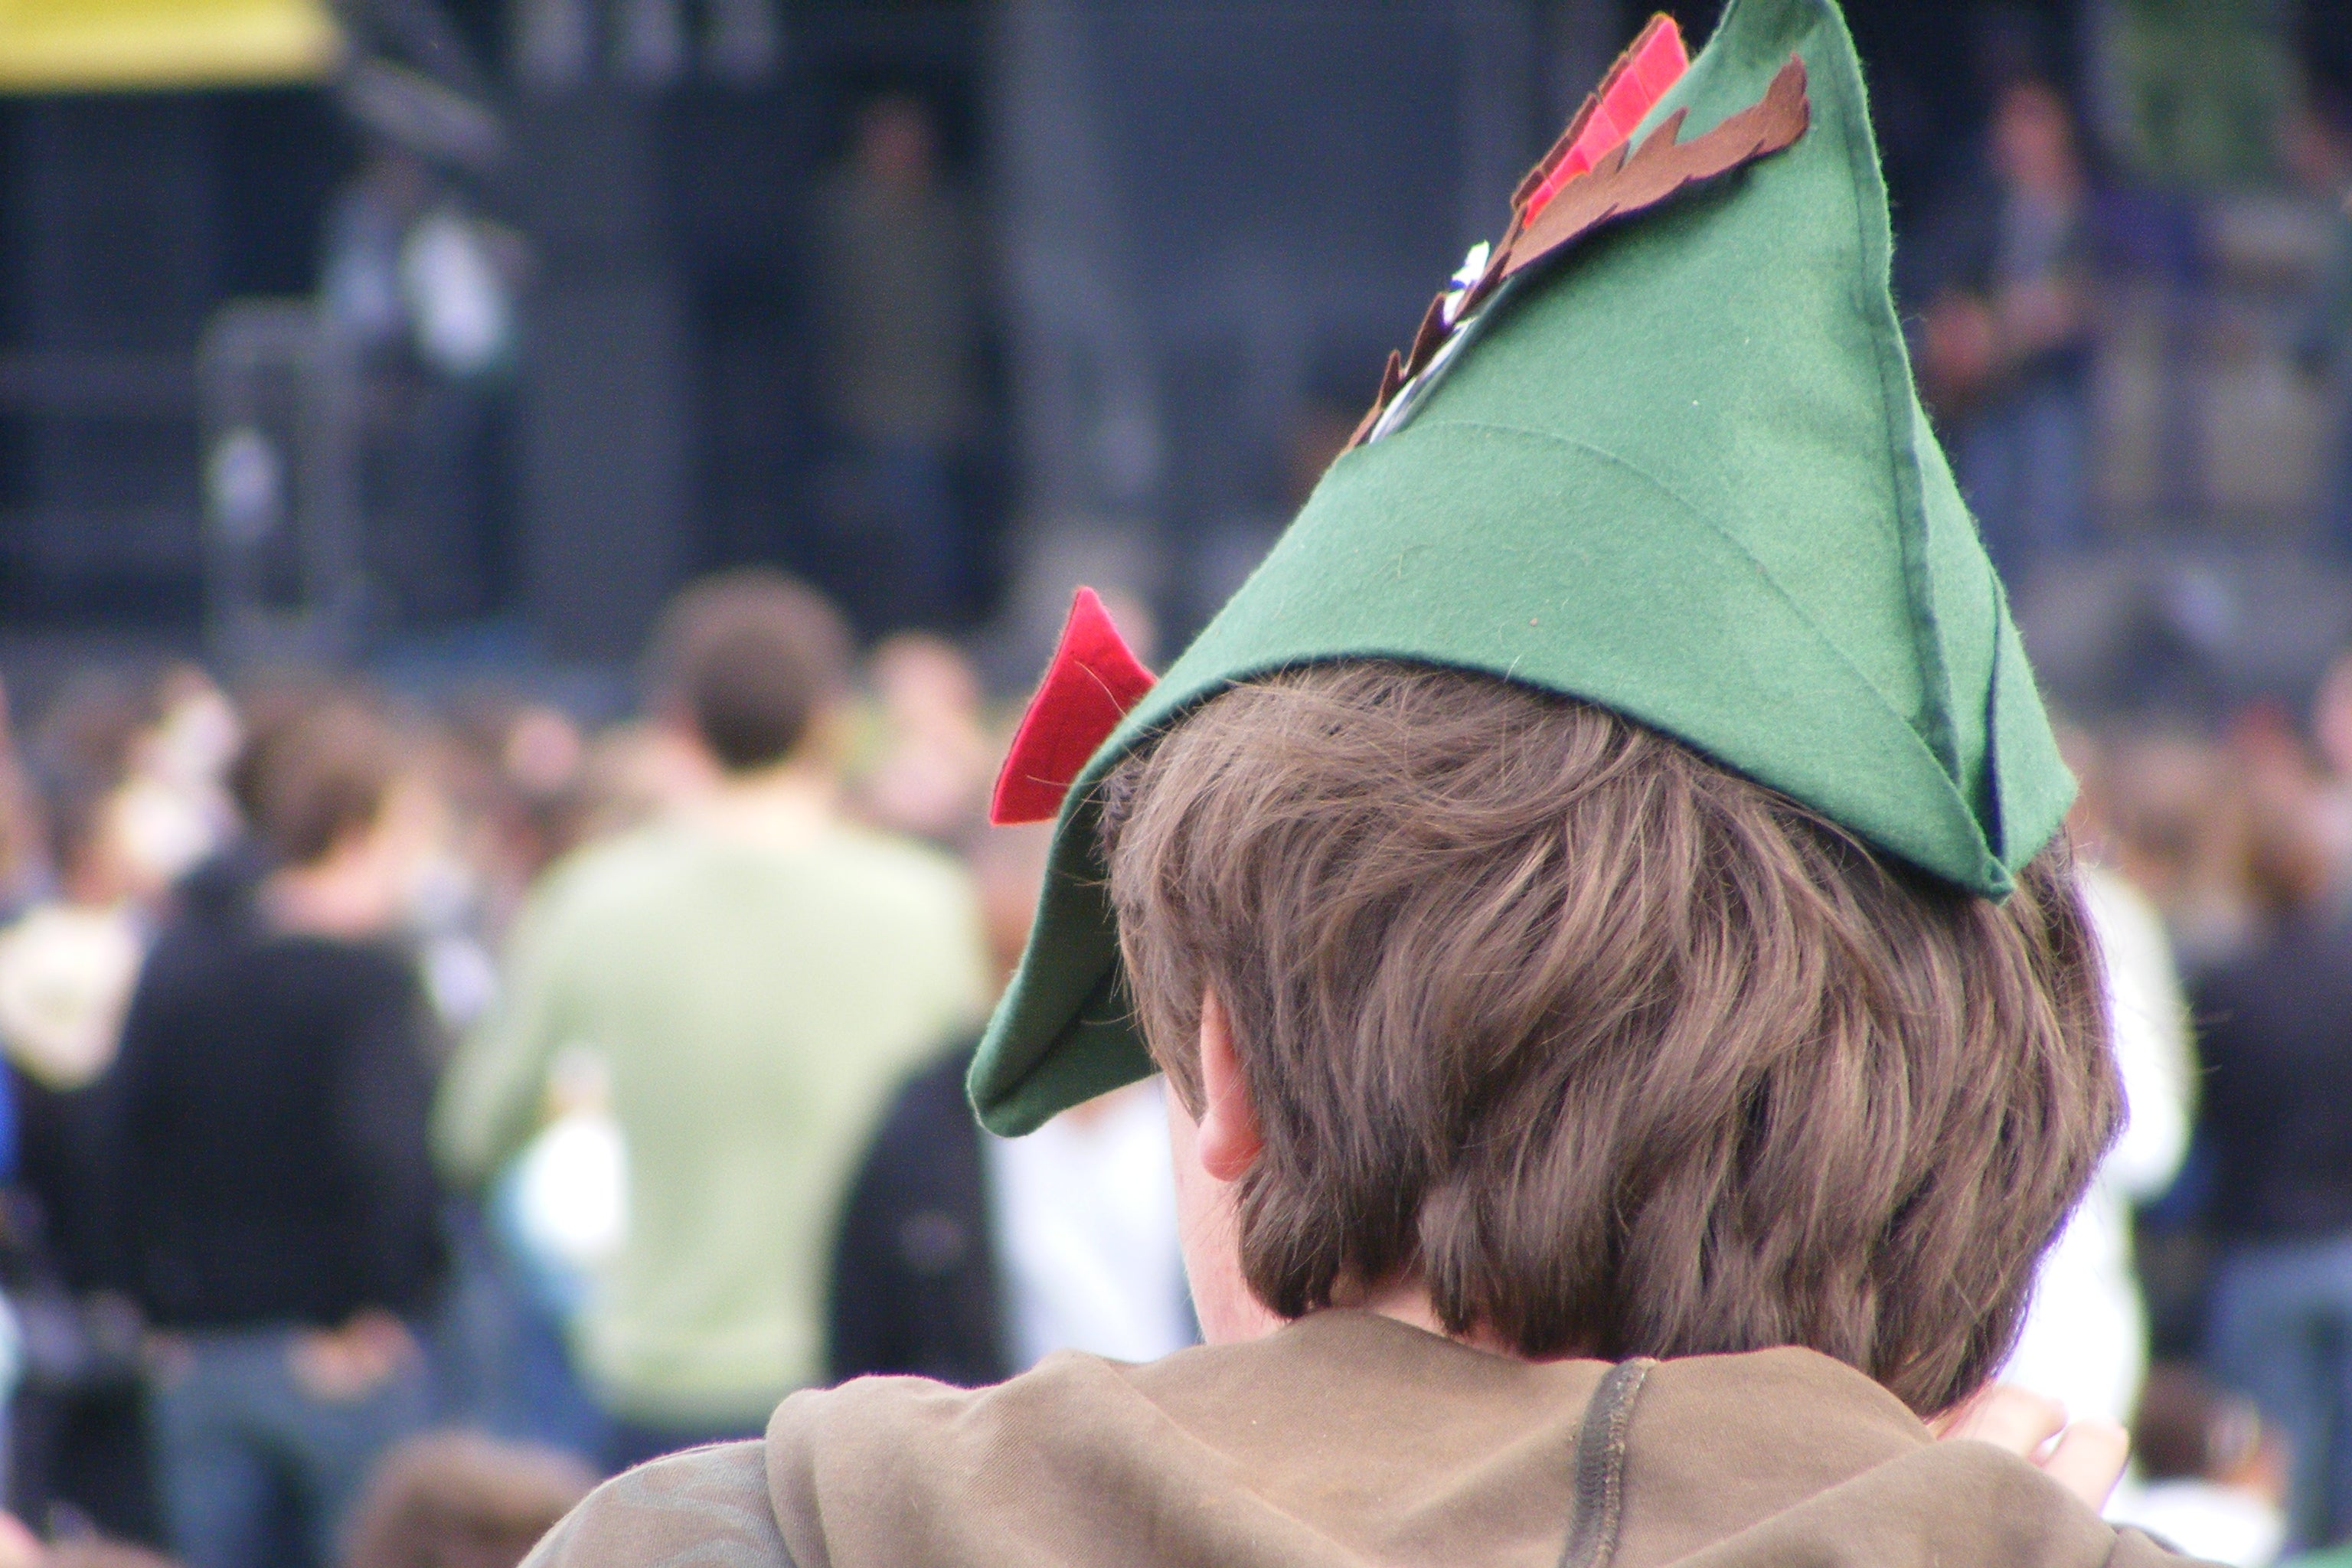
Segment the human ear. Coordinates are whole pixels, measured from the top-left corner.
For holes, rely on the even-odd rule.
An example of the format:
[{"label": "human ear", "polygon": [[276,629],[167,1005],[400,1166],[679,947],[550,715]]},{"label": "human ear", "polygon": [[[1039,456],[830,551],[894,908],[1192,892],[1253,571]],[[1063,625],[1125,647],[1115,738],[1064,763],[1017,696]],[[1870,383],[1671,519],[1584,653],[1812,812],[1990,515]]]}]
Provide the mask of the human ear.
[{"label": "human ear", "polygon": [[1219,995],[1213,989],[1204,993],[1200,1021],[1199,1050],[1202,1106],[1196,1142],[1196,1154],[1203,1172],[1217,1181],[1230,1183],[1244,1175],[1262,1152],[1263,1142],[1255,1109],[1234,1051],[1228,1019]]}]

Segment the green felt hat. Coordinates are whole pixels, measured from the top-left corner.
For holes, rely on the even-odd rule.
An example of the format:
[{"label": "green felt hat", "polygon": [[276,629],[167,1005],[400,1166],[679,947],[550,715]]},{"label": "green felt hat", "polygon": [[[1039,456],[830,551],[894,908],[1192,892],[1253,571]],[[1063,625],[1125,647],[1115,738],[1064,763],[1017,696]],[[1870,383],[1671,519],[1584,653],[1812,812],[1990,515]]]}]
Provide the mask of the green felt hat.
[{"label": "green felt hat", "polygon": [[[1707,47],[1591,172],[1564,178],[1559,149],[1528,180],[1504,243],[1474,263],[1383,385],[1381,401],[1262,566],[1155,686],[1104,712],[1058,776],[1024,775],[1060,803],[1050,868],[1027,952],[985,1036],[968,1086],[983,1123],[1008,1135],[1153,1069],[1116,984],[1118,942],[1095,843],[1094,786],[1122,756],[1193,706],[1240,681],[1313,662],[1374,656],[1482,671],[1613,709],[1811,806],[1894,858],[1994,900],[2057,829],[2074,795],[2000,589],[1917,398],[1889,288],[1890,225],[1858,61],[1832,0],[1735,0]],[[1579,161],[1599,145],[1582,119]]]}]

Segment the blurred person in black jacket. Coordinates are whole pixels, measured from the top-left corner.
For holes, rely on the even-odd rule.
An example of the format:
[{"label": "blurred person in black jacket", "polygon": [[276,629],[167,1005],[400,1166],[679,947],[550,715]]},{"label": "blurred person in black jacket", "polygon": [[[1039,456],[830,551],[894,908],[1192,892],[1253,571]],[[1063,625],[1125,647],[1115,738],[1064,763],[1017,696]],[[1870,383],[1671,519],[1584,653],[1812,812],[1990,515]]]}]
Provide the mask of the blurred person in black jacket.
[{"label": "blurred person in black jacket", "polygon": [[436,1190],[427,1152],[429,1015],[414,964],[393,940],[428,806],[404,777],[394,736],[362,704],[328,697],[259,728],[237,772],[252,840],[192,873],[135,990],[111,1088],[115,1271],[152,1325],[150,1421],[168,1537],[189,1568],[331,1563],[344,1518],[379,1453],[427,1416],[426,1368],[405,1319],[425,1306],[439,1265]]},{"label": "blurred person in black jacket", "polygon": [[2249,1395],[2285,1433],[2292,1461],[2291,1544],[2314,1548],[2345,1537],[2352,1523],[2352,912],[2330,894],[2327,856],[2306,786],[2272,767],[2251,781],[2251,886],[2264,916],[2264,936],[2209,971],[2194,989],[2205,1076],[2200,1132],[2214,1167],[2207,1225],[2219,1251],[2207,1323],[2206,1361],[2215,1377]]},{"label": "blurred person in black jacket", "polygon": [[[1079,1349],[1125,1361],[1148,1362],[1198,1340],[1179,1254],[1164,1106],[1158,1079],[1127,1087],[1070,1110],[1026,1140],[996,1139],[978,1127],[963,1087],[978,1042],[969,1039],[908,1077],[884,1116],[845,1199],[835,1241],[828,1310],[828,1376],[832,1382],[868,1374],[913,1374],[971,1388],[1011,1378],[1055,1350]],[[1000,982],[1017,966],[1044,873],[1049,837],[1038,827],[992,828],[979,840],[971,859]]]}]

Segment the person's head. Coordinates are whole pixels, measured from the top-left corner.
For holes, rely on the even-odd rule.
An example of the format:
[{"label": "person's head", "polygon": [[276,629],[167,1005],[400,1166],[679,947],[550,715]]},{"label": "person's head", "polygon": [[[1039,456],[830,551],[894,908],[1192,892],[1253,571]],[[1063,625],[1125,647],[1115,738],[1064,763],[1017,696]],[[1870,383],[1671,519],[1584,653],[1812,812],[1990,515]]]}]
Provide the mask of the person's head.
[{"label": "person's head", "polygon": [[931,114],[920,100],[908,93],[889,93],[865,104],[857,117],[852,156],[860,174],[877,184],[895,189],[922,189],[934,180],[935,140]]},{"label": "person's head", "polygon": [[968,858],[974,887],[979,898],[984,937],[1001,984],[1016,970],[1031,930],[1038,891],[1045,879],[1052,836],[1039,824],[992,828],[972,844]]},{"label": "person's head", "polygon": [[1992,129],[1993,163],[2003,180],[2014,187],[2038,195],[2064,197],[2074,195],[2084,176],[2072,113],[2062,92],[2046,80],[2025,76],[2011,82],[2002,89],[1996,103]]},{"label": "person's head", "polygon": [[954,642],[929,633],[904,632],[890,636],[876,647],[867,663],[871,684],[886,716],[901,726],[976,723],[982,699],[979,678],[968,656]]},{"label": "person's head", "polygon": [[393,730],[365,701],[322,690],[266,703],[230,774],[230,787],[250,832],[276,865],[290,868],[314,868],[340,852],[349,851],[377,828],[404,771],[401,749]]},{"label": "person's head", "polygon": [[59,780],[43,794],[48,851],[58,893],[68,902],[90,908],[110,906],[123,899],[160,891],[146,882],[123,841],[121,790],[109,784],[83,776]]},{"label": "person's head", "polygon": [[1890,863],[1813,812],[1611,711],[1475,674],[1360,659],[1245,683],[1192,711],[1101,785],[1100,833],[1131,1005],[1187,1121],[1177,1139],[1190,1207],[1227,1205],[1229,1216],[1186,1216],[1195,1280],[1217,1274],[1219,1245],[1257,1300],[1285,1318],[1410,1282],[1446,1329],[1528,1356],[1682,1354],[1806,1344],[1864,1370],[1922,1412],[1946,1407],[1984,1381],[2013,1340],[2039,1258],[2116,1129],[2119,1108],[2095,956],[2062,841],[2026,867],[2002,904]]},{"label": "person's head", "polygon": [[553,1525],[587,1495],[595,1479],[575,1458],[557,1451],[495,1440],[471,1433],[440,1432],[409,1439],[393,1449],[379,1465],[355,1512],[343,1561],[344,1568],[514,1568]]},{"label": "person's head", "polygon": [[688,587],[673,601],[655,636],[648,673],[657,706],[675,726],[698,742],[724,773],[737,775],[759,773],[796,757],[840,703],[848,683],[850,637],[841,616],[815,591],[772,570],[747,569],[715,576]]}]

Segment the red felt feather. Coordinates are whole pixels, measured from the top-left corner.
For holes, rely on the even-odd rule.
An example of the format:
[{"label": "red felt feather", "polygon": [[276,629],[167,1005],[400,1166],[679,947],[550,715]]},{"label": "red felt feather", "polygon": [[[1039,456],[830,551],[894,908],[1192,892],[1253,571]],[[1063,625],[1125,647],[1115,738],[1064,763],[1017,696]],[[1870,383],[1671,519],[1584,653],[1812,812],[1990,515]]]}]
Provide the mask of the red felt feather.
[{"label": "red felt feather", "polygon": [[1568,182],[1588,172],[1631,138],[1634,129],[1686,70],[1690,60],[1679,27],[1670,16],[1655,16],[1632,46],[1616,61],[1595,93],[1586,102],[1553,155],[1546,160],[1532,188],[1523,192],[1517,206],[1520,222],[1530,223]]},{"label": "red felt feather", "polygon": [[1078,587],[1053,658],[1017,729],[993,793],[989,819],[998,826],[1050,820],[1057,815],[1072,783],[1103,742],[1157,681],[1127,645],[1095,591]]}]

